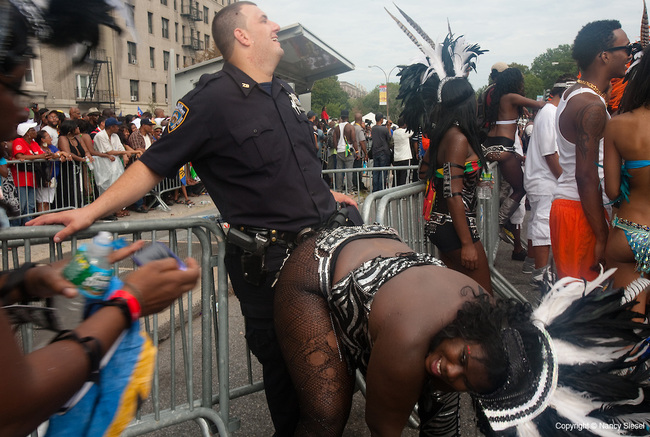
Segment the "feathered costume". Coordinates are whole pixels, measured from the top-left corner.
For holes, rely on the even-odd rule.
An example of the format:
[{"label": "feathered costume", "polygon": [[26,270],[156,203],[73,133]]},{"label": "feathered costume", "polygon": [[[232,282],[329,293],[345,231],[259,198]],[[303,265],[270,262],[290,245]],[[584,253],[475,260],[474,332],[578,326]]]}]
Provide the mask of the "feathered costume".
[{"label": "feathered costume", "polygon": [[636,302],[627,302],[624,289],[612,289],[608,278],[616,271],[612,268],[591,282],[565,277],[555,284],[533,313],[530,321],[537,329],[542,358],[540,363],[532,363],[526,355],[522,341],[515,328],[506,328],[503,337],[504,348],[510,362],[507,382],[495,392],[487,396],[473,395],[481,413],[496,434],[527,436],[615,436],[619,435],[650,436],[650,373],[645,362],[648,358],[650,329],[648,324],[632,320],[643,316],[630,310]]},{"label": "feathered costume", "polygon": [[408,129],[417,132],[420,128],[426,133],[431,129],[430,111],[441,98],[442,88],[447,81],[456,77],[465,77],[471,69],[475,69],[475,59],[488,50],[482,50],[478,44],[469,44],[462,35],[455,37],[449,25],[447,35],[442,43],[436,44],[417,23],[412,20],[406,13],[396,6],[399,12],[424,41],[423,43],[396,17],[387,10],[387,12],[421,52],[412,62],[409,66],[400,66],[400,88],[397,98],[403,101],[404,109],[401,115],[404,119]]}]

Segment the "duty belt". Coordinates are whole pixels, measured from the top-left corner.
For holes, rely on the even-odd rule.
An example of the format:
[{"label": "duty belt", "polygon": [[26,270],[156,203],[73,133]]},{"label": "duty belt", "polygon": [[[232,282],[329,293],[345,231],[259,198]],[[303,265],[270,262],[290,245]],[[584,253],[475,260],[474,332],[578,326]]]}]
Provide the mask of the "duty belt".
[{"label": "duty belt", "polygon": [[[313,228],[306,228],[297,233],[272,229],[257,227],[240,225],[238,226],[231,226],[230,232],[234,229],[238,230],[247,235],[252,237],[258,247],[261,246],[265,247],[271,245],[280,245],[292,248],[296,246],[304,239],[304,235],[313,231]],[[254,252],[252,249],[248,251]]]},{"label": "duty belt", "polygon": [[231,225],[228,237],[228,241],[238,246],[251,253],[260,253],[270,245],[280,245],[288,248],[293,249],[307,239],[323,229],[330,229],[349,224],[348,219],[348,213],[346,208],[342,208],[337,211],[325,222],[320,225],[312,227],[306,227],[297,232],[281,231],[273,229],[242,225]]}]

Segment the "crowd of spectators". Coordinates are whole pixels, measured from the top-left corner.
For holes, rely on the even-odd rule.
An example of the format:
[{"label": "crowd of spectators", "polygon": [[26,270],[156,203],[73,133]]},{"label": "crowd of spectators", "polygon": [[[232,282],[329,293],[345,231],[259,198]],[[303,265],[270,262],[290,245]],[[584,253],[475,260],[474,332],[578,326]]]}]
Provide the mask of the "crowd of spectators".
[{"label": "crowd of spectators", "polygon": [[[113,110],[92,108],[83,113],[75,106],[66,111],[40,108],[34,103],[30,109],[30,118],[18,126],[15,139],[4,141],[0,150],[0,174],[6,199],[14,199],[18,208],[11,209],[4,202],[3,214],[0,218],[0,227],[19,226],[30,220],[32,215],[53,209],[74,208],[88,204],[107,189],[122,173],[133,162],[161,136],[169,120],[160,107],[153,114],[146,112],[138,116],[131,115],[117,116]],[[114,212],[104,219],[113,220],[130,215],[129,210],[146,214],[149,210],[142,198],[129,207]],[[176,203],[193,204],[186,196],[185,184],[197,185],[187,165],[187,170],[183,188],[185,200]],[[179,192],[171,194],[167,200],[170,205]],[[18,215],[25,216],[17,219],[10,219]]]}]

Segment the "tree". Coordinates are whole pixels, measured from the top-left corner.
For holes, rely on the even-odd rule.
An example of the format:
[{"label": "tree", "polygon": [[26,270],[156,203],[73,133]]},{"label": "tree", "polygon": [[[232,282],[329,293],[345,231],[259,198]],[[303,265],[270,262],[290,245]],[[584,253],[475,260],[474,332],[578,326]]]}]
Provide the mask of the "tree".
[{"label": "tree", "polygon": [[320,115],[320,111],[323,106],[327,106],[327,111],[330,116],[334,117],[338,117],[342,109],[350,109],[348,96],[340,86],[337,75],[326,78],[315,81],[315,82],[311,90],[312,94],[312,110]]},{"label": "tree", "polygon": [[568,44],[564,44],[552,49],[547,49],[547,51],[534,59],[530,69],[533,74],[540,78],[545,89],[551,89],[559,76],[569,73],[577,75],[578,69],[576,64],[571,55],[572,46]]}]

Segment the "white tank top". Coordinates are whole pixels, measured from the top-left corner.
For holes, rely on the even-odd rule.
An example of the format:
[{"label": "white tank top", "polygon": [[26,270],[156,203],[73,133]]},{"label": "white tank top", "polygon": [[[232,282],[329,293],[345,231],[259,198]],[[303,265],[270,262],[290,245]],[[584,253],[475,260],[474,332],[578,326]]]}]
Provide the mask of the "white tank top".
[{"label": "white tank top", "polygon": [[337,146],[337,153],[345,152],[346,146],[344,134],[344,132],[345,126],[349,123],[347,122],[340,122],[338,126],[340,135],[339,136],[339,140]]},{"label": "white tank top", "polygon": [[[555,122],[559,159],[563,172],[558,181],[554,194],[554,199],[564,199],[580,201],[576,178],[576,146],[565,138],[560,131],[559,124],[560,117],[566,107],[569,100],[575,96],[586,92],[598,96],[606,108],[605,100],[592,90],[588,88],[580,88],[570,93],[568,96],[563,95],[558,105]],[[602,166],[603,162],[604,142],[602,138],[599,143],[598,160],[598,174],[602,185],[604,174]],[[603,189],[603,204],[610,202]],[[606,110],[608,121],[610,117]]]}]

